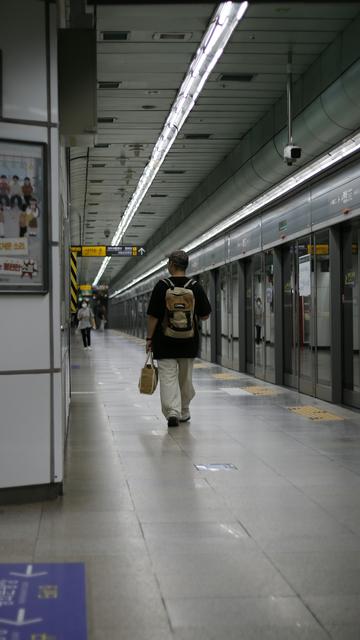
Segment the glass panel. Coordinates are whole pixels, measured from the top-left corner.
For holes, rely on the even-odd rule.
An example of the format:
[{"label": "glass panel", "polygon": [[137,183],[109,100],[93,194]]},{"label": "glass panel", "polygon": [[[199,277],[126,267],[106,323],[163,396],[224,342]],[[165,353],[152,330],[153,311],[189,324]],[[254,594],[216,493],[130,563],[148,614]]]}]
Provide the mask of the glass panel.
[{"label": "glass panel", "polygon": [[231,272],[232,284],[231,288],[232,312],[232,367],[237,370],[239,369],[239,295],[239,279],[238,262],[231,264]]},{"label": "glass panel", "polygon": [[344,228],[342,241],[343,249],[343,343],[344,366],[343,375],[345,389],[357,392],[360,392],[359,361],[359,251],[360,231],[357,223],[354,223],[349,227]]},{"label": "glass panel", "polygon": [[[295,331],[295,244],[284,246],[283,253],[283,324],[284,346],[284,373],[293,376],[297,375],[296,366]],[[292,384],[290,380],[286,380],[286,384]]]},{"label": "glass panel", "polygon": [[253,360],[254,344],[253,321],[253,304],[252,281],[252,262],[247,260],[245,268],[246,304],[246,361],[247,365],[246,368],[249,373],[253,373]]},{"label": "glass panel", "polygon": [[316,355],[316,380],[317,384],[331,386],[331,349],[330,300],[330,274],[329,233],[328,229],[315,234],[315,254],[316,276],[316,342],[317,346]]},{"label": "glass panel", "polygon": [[221,333],[221,343],[220,364],[227,367],[229,366],[229,307],[228,272],[227,267],[222,267],[220,270],[220,293]]},{"label": "glass panel", "polygon": [[[302,239],[298,243],[298,305],[299,339],[299,373],[301,381],[313,385],[313,338],[312,315],[312,292],[314,288],[314,263],[313,256],[314,252],[310,237]],[[311,393],[310,386],[305,392]]]},{"label": "glass panel", "polygon": [[[211,350],[210,327],[210,317],[206,321],[201,321],[200,342],[200,356],[204,359],[210,361],[211,359]],[[210,278],[209,273],[204,273],[201,277],[200,282],[209,300],[210,300]]]},{"label": "glass panel", "polygon": [[265,253],[265,333],[266,355],[266,373],[269,380],[275,379],[275,358],[274,354],[275,340],[275,322],[273,290],[273,274],[274,270],[273,263],[273,251],[269,251]]},{"label": "glass panel", "polygon": [[255,349],[255,375],[264,378],[265,358],[265,345],[264,304],[264,296],[263,291],[264,287],[263,254],[257,254],[253,259],[253,284],[254,306],[254,327]]}]

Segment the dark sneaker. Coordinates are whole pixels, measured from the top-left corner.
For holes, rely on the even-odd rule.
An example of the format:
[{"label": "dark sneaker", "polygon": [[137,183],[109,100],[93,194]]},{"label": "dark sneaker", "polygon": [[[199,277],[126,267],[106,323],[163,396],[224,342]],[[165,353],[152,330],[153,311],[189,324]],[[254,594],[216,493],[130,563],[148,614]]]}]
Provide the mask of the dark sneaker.
[{"label": "dark sneaker", "polygon": [[179,421],[177,417],[175,416],[170,416],[168,419],[168,427],[175,427],[179,426]]},{"label": "dark sneaker", "polygon": [[187,416],[184,416],[180,417],[179,421],[183,423],[183,422],[187,422],[190,421],[191,417],[189,413]]}]

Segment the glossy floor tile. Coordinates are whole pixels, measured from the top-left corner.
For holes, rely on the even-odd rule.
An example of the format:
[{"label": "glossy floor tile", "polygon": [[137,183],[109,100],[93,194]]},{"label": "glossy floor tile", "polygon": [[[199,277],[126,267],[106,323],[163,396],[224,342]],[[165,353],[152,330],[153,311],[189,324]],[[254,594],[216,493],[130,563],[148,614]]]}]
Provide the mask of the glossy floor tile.
[{"label": "glossy floor tile", "polygon": [[[140,396],[136,385],[144,358],[144,342],[112,330],[93,335],[93,351],[84,351],[78,334],[73,335],[71,424],[66,455],[64,496],[52,502],[21,506],[0,507],[0,562],[84,562],[86,570],[89,640],[360,640],[360,414],[212,365],[193,370],[197,394],[191,406],[191,421],[169,431],[161,413],[158,389],[153,396]],[[291,406],[312,405],[342,415],[342,421],[317,423],[288,411]],[[258,384],[277,392],[269,396],[254,396],[245,389]],[[213,376],[220,373],[231,373],[230,379]]]}]

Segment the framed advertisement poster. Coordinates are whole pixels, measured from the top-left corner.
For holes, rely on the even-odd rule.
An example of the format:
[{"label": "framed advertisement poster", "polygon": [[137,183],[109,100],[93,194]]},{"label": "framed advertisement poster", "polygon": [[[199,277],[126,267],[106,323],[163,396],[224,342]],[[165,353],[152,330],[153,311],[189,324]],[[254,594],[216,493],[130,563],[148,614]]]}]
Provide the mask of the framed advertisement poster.
[{"label": "framed advertisement poster", "polygon": [[45,169],[46,165],[46,149],[45,144],[0,140],[0,292],[15,293],[45,293],[48,288],[47,247],[47,210]]}]

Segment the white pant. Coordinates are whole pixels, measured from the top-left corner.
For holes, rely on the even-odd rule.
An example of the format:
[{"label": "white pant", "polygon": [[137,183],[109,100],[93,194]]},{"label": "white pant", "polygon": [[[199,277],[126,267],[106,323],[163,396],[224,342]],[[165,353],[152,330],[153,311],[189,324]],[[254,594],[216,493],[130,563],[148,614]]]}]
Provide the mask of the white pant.
[{"label": "white pant", "polygon": [[180,358],[178,359],[162,359],[158,360],[158,368],[160,387],[160,395],[162,411],[167,420],[170,416],[183,417],[189,416],[189,406],[192,399],[195,395],[195,391],[192,382],[192,374],[194,358]]}]

